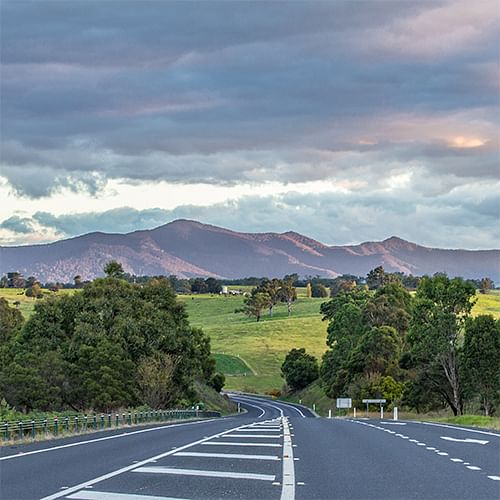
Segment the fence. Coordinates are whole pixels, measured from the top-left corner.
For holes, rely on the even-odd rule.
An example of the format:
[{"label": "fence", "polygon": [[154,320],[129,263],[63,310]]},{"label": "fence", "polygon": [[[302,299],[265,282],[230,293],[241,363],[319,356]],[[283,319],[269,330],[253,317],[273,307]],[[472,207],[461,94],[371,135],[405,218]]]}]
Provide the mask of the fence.
[{"label": "fence", "polygon": [[193,418],[200,418],[221,417],[220,412],[195,410],[160,410],[156,411],[117,413],[97,414],[86,416],[67,416],[60,419],[56,417],[48,419],[41,419],[12,422],[1,422],[0,426],[4,441],[24,439],[34,439],[51,434],[56,437],[60,435],[68,435],[115,428],[119,427],[174,420],[179,420]]}]

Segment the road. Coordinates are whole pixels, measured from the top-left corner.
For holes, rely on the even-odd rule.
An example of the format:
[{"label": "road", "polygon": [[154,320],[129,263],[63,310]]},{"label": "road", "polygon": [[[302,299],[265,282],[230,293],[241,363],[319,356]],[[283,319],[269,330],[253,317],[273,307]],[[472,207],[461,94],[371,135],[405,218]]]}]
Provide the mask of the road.
[{"label": "road", "polygon": [[0,459],[0,498],[4,500],[30,499],[133,500],[204,499],[369,499],[500,499],[500,435],[493,432],[404,421],[316,418],[310,410],[298,406],[251,396],[232,395],[248,412],[238,416],[195,422],[113,431],[27,445],[2,448]]}]

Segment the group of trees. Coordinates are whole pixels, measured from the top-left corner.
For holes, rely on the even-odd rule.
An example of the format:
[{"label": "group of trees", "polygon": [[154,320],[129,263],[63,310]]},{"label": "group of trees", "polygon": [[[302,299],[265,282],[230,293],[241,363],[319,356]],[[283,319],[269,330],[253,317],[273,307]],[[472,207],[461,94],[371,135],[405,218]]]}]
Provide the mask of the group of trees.
[{"label": "group of trees", "polygon": [[[365,398],[385,398],[389,404],[396,404],[422,411],[448,406],[456,415],[481,409],[486,415],[490,415],[500,408],[500,322],[489,315],[471,317],[476,287],[474,283],[460,278],[451,279],[442,274],[421,278],[413,297],[399,280],[387,275],[378,268],[368,274],[367,283],[373,290],[357,286],[337,291],[329,301],[322,304],[321,309],[324,319],[328,320],[327,337],[328,350],[323,357],[319,371],[322,386],[329,397],[349,396],[359,403]],[[314,358],[302,350],[294,349],[288,355],[281,369],[289,388],[295,390],[316,379],[318,374]]]},{"label": "group of trees", "polygon": [[220,374],[215,374],[215,361],[211,355],[209,338],[199,329],[190,326],[184,306],[178,302],[170,284],[166,279],[151,280],[144,286],[131,284],[123,279],[123,271],[118,263],[111,263],[106,266],[107,277],[97,279],[86,285],[80,293],[49,298],[36,304],[30,319],[24,323],[19,312],[0,299],[0,333],[2,341],[0,349],[0,396],[17,409],[27,411],[34,409],[45,410],[68,408],[79,410],[93,409],[99,411],[147,403],[152,408],[163,408],[194,401],[193,383],[196,379],[218,388],[223,384]]},{"label": "group of trees", "polygon": [[272,317],[274,308],[279,302],[286,303],[288,315],[291,316],[292,306],[297,297],[296,289],[293,285],[293,280],[288,277],[281,279],[265,279],[261,281],[259,285],[252,289],[251,293],[245,298],[243,308],[235,311],[238,312],[243,312],[250,317],[255,317],[256,321],[260,321],[263,311],[267,310]]}]

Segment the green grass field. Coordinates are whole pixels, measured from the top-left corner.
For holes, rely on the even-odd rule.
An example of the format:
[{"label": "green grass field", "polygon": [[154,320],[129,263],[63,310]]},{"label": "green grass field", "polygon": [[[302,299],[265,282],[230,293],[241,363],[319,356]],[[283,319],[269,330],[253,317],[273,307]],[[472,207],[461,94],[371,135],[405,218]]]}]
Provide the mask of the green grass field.
[{"label": "green grass field", "polygon": [[280,367],[287,352],[294,347],[304,347],[314,355],[320,357],[326,348],[326,323],[322,321],[319,309],[324,299],[314,299],[300,298],[294,303],[291,318],[287,316],[286,306],[281,304],[276,307],[272,318],[266,315],[259,322],[234,311],[243,305],[243,297],[227,297],[204,295],[182,296],[179,298],[185,301],[190,321],[193,325],[202,327],[211,338],[213,352],[228,354],[240,358],[253,371],[252,375],[243,376],[226,372],[226,388],[230,389],[263,392],[281,388],[283,383],[280,374]]}]

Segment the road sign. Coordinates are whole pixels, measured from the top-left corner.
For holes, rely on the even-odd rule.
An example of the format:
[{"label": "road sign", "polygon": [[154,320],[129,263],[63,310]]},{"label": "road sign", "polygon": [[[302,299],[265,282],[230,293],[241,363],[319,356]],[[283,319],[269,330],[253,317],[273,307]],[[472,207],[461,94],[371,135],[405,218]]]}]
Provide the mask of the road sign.
[{"label": "road sign", "polygon": [[382,404],[386,403],[386,399],[363,399],[362,402],[368,404]]},{"label": "road sign", "polygon": [[339,408],[352,408],[352,399],[350,398],[337,398],[336,401],[336,407]]}]

